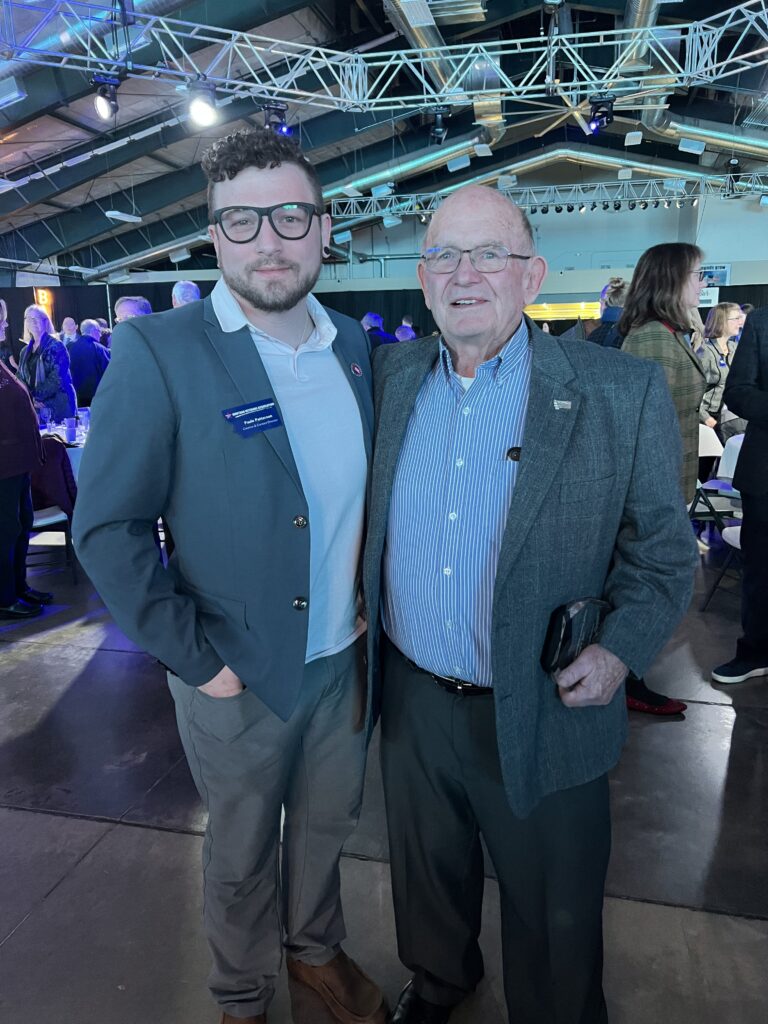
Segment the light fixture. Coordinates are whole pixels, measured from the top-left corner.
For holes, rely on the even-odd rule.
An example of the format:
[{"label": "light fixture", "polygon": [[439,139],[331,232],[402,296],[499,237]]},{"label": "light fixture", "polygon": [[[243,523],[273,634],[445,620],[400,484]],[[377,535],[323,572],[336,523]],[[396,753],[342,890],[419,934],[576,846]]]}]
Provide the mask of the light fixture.
[{"label": "light fixture", "polygon": [[620,211],[621,207],[621,202],[617,200],[618,201],[614,201],[613,206],[614,210],[616,211]]},{"label": "light fixture", "polygon": [[549,210],[549,206],[547,205],[543,205],[540,212],[545,215],[548,214]]},{"label": "light fixture", "polygon": [[174,264],[178,264],[186,261],[191,258],[191,251],[186,246],[169,252],[169,260]]},{"label": "light fixture", "polygon": [[635,146],[642,144],[643,136],[641,129],[628,132],[625,136],[624,143],[625,147]]},{"label": "light fixture", "polygon": [[137,215],[111,209],[104,211],[105,216],[111,220],[120,222],[137,224],[142,222],[142,217]]},{"label": "light fixture", "polygon": [[[593,201],[590,207],[590,211],[593,212],[598,209],[597,208],[597,202]],[[582,212],[584,211],[579,211]]]},{"label": "light fixture", "polygon": [[209,82],[199,81],[190,84],[188,88],[188,113],[193,123],[200,127],[210,127],[218,121],[218,112],[216,108],[216,101],[215,86]]},{"label": "light fixture", "polygon": [[693,207],[697,207],[699,202],[699,201],[698,197],[694,197],[691,204]]},{"label": "light fixture", "polygon": [[602,206],[603,211],[607,211],[610,209],[610,205],[608,201],[603,201]]},{"label": "light fixture", "polygon": [[280,136],[290,137],[293,133],[293,128],[285,122],[288,109],[287,104],[279,102],[270,102],[263,107],[264,117],[264,126]]},{"label": "light fixture", "polygon": [[559,214],[563,212],[563,207],[560,205],[556,205],[555,208],[555,212]]},{"label": "light fixture", "polygon": [[660,205],[660,201],[656,198],[653,202],[653,207],[654,209],[658,209]]},{"label": "light fixture", "polygon": [[613,107],[615,99],[614,95],[610,93],[597,94],[590,99],[591,110],[588,125],[589,129],[592,134],[598,133],[600,129],[604,128],[611,124],[614,120],[614,116]]},{"label": "light fixture", "polygon": [[346,229],[333,234],[333,242],[338,245],[345,244],[352,241],[352,233],[350,230]]},{"label": "light fixture", "polygon": [[579,206],[579,212],[580,214],[584,214],[586,210],[586,204],[582,202]]},{"label": "light fixture", "polygon": [[573,204],[568,203],[570,204],[567,204],[566,209],[568,213],[572,213],[574,212],[574,208]]},{"label": "light fixture", "polygon": [[684,204],[684,201],[680,199],[676,199],[676,206],[678,209],[682,209]]},{"label": "light fixture", "polygon": [[117,115],[119,108],[116,94],[120,83],[120,79],[112,76],[102,75],[93,75],[92,84],[96,86],[96,93],[93,100],[96,113],[99,118],[104,121],[110,121]]},{"label": "light fixture", "polygon": [[464,154],[447,161],[445,166],[449,173],[453,173],[471,167],[471,161],[468,154]]},{"label": "light fixture", "polygon": [[629,210],[634,211],[636,208],[636,202],[634,201],[629,201],[628,205],[629,209]]},{"label": "light fixture", "polygon": [[393,182],[388,182],[372,187],[371,190],[371,197],[377,199],[384,198],[393,194],[395,190],[395,186]]},{"label": "light fixture", "polygon": [[639,205],[641,210],[647,210],[648,206],[648,202],[644,200],[642,201],[641,201]]},{"label": "light fixture", "polygon": [[386,228],[394,227],[402,224],[402,218],[394,214],[384,215],[382,220],[383,226]]},{"label": "light fixture", "polygon": [[447,134],[447,126],[445,123],[446,118],[450,117],[451,110],[450,106],[445,105],[435,106],[432,111],[433,117],[433,121],[430,128],[430,141],[439,145],[444,141]]},{"label": "light fixture", "polygon": [[669,199],[665,199],[663,204],[665,209],[669,209],[671,205],[670,201]]},{"label": "light fixture", "polygon": [[535,215],[537,212],[537,207],[535,206],[531,206],[530,211],[531,215]]}]

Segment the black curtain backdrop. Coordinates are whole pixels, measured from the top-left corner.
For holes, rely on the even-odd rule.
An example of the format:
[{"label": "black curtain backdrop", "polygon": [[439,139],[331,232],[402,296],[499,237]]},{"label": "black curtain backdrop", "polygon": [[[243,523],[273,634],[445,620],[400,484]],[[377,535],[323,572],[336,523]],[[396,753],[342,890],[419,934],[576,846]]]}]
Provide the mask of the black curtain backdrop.
[{"label": "black curtain backdrop", "polygon": [[318,295],[323,304],[336,311],[360,321],[367,312],[375,312],[383,316],[385,330],[391,334],[401,323],[403,315],[413,316],[414,325],[418,327],[424,335],[430,334],[436,330],[433,318],[426,306],[420,289],[412,290],[385,290],[325,292]]}]

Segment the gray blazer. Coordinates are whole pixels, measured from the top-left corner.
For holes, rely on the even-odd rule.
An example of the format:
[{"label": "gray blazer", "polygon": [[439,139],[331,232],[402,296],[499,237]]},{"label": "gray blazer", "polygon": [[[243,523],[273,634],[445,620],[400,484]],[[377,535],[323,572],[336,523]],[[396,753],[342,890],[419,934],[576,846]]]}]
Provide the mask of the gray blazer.
[{"label": "gray blazer", "polygon": [[[81,464],[73,533],[78,556],[121,630],[191,686],[210,680],[226,663],[283,720],[289,719],[301,685],[307,640],[308,610],[293,605],[296,597],[313,598],[309,591],[311,521],[308,527],[298,518],[310,515],[284,425],[244,438],[225,420],[222,410],[276,396],[248,329],[226,334],[220,329],[209,298],[168,312],[122,322],[113,333],[112,358],[93,403],[90,433]],[[338,331],[333,347],[358,402],[369,461],[372,435],[371,374],[368,341],[358,322],[327,310]],[[162,515],[173,535],[176,547],[167,570],[160,564],[151,529]]]},{"label": "gray blazer", "polygon": [[[498,742],[508,800],[515,814],[526,816],[546,794],[590,781],[616,765],[625,737],[626,715],[623,689],[608,706],[572,710],[562,704],[553,683],[539,665],[551,611],[563,603],[586,596],[605,597],[612,605],[600,642],[641,677],[671,634],[689,604],[698,552],[679,487],[681,448],[675,412],[661,367],[609,348],[565,343],[540,331],[529,321],[533,350],[528,410],[518,477],[499,557],[492,615],[492,650]],[[390,496],[399,452],[419,388],[437,358],[438,342],[432,338],[406,345],[384,347],[375,353],[375,402],[377,421],[364,578],[369,624],[377,621]],[[373,680],[378,661],[377,630],[369,627],[369,662]]]}]

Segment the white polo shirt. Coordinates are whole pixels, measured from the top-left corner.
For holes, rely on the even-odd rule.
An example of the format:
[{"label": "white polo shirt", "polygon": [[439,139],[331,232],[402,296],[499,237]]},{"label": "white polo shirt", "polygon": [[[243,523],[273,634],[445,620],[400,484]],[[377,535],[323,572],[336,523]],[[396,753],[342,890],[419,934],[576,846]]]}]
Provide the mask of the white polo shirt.
[{"label": "white polo shirt", "polygon": [[310,576],[307,662],[336,653],[350,645],[366,628],[361,612],[359,567],[363,535],[367,462],[359,407],[348,380],[331,346],[337,331],[321,304],[310,294],[306,305],[315,328],[298,350],[257,330],[248,320],[222,277],[211,292],[212,307],[223,331],[227,334],[248,326],[278,401],[309,510],[310,548]]}]

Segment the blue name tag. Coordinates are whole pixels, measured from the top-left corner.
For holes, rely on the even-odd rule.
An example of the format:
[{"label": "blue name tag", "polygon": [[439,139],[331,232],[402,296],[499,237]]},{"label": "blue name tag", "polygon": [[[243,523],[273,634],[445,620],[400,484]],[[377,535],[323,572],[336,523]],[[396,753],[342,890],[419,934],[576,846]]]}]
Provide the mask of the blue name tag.
[{"label": "blue name tag", "polygon": [[244,437],[280,426],[282,422],[278,413],[275,401],[271,399],[264,399],[222,411],[222,415],[233,427],[236,433]]}]

